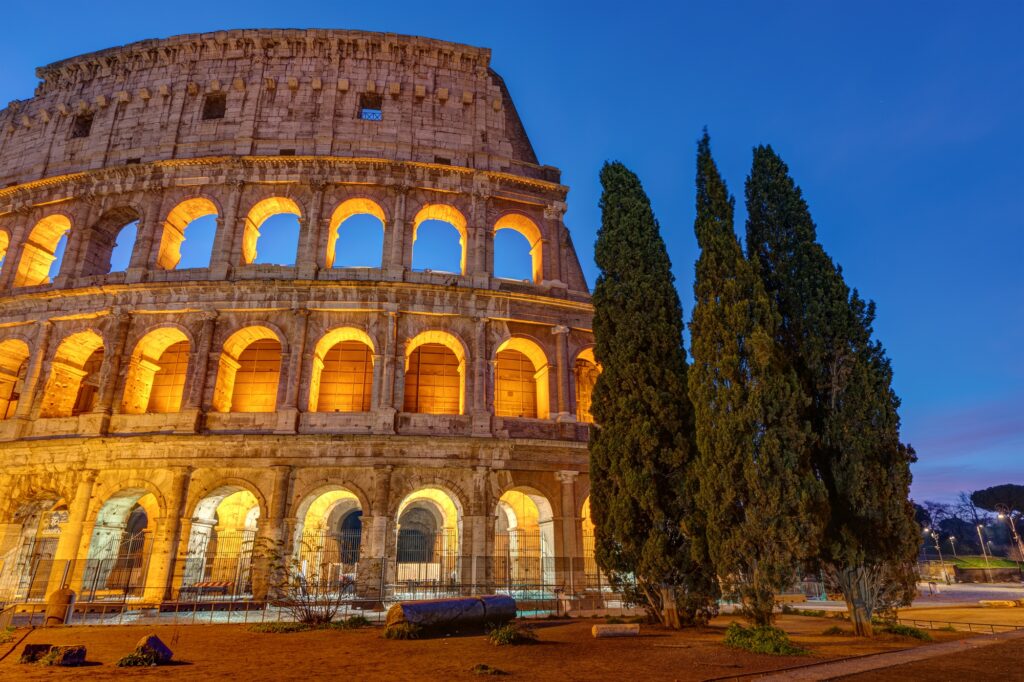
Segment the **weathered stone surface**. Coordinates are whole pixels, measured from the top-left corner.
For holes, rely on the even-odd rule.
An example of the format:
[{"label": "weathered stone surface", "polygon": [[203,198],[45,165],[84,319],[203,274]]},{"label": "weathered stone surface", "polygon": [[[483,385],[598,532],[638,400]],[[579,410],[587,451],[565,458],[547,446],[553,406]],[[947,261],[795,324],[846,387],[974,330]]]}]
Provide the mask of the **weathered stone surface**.
[{"label": "weathered stone surface", "polygon": [[73,667],[83,665],[86,661],[86,647],[82,645],[74,645],[70,646],[53,646],[45,656],[50,665],[62,667]]},{"label": "weathered stone surface", "polygon": [[389,609],[386,620],[387,627],[402,623],[407,623],[430,629],[440,629],[464,627],[481,627],[487,625],[499,625],[514,619],[516,615],[516,606],[514,598],[504,595],[491,595],[487,596],[398,603]]},{"label": "weathered stone surface", "polygon": [[173,653],[170,648],[165,645],[159,637],[152,634],[141,639],[137,645],[135,651],[141,653],[149,654],[153,656],[158,664],[165,664],[171,661],[173,657]]},{"label": "weathered stone surface", "polygon": [[640,631],[640,624],[599,624],[592,626],[592,636],[596,638],[627,637],[638,636]]},{"label": "weathered stone surface", "polygon": [[49,652],[53,646],[52,644],[38,643],[31,643],[24,646],[20,659],[20,663],[35,663]]},{"label": "weathered stone surface", "polygon": [[75,598],[75,592],[67,587],[55,591],[48,597],[45,615],[45,626],[55,626],[65,624],[68,615]]}]

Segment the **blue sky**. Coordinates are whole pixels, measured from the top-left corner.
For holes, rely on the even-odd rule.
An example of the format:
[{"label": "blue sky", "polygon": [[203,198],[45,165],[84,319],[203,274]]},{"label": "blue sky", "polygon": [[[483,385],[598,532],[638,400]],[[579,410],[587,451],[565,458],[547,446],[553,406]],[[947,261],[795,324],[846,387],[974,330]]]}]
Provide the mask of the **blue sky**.
[{"label": "blue sky", "polygon": [[897,390],[903,399],[904,437],[919,450],[913,491],[916,498],[950,499],[956,492],[1009,481],[1024,483],[1024,153],[1024,2],[712,2],[324,3],[304,2],[197,3],[185,0],[174,3],[11,3],[3,15],[9,30],[0,45],[0,102],[31,96],[36,66],[81,53],[151,37],[242,27],[330,27],[417,34],[493,48],[493,66],[505,78],[541,161],[561,168],[570,191],[567,220],[590,283],[596,277],[591,251],[599,221],[597,172],[606,159],[622,160],[642,178],[655,206],[670,251],[687,315],[692,307],[692,271],[697,252],[692,230],[694,147],[702,126],[708,125],[717,161],[733,193],[740,196],[754,144],[769,143],[785,158],[810,204],[824,245],[843,268],[849,282],[878,303],[877,333],[893,359]]}]

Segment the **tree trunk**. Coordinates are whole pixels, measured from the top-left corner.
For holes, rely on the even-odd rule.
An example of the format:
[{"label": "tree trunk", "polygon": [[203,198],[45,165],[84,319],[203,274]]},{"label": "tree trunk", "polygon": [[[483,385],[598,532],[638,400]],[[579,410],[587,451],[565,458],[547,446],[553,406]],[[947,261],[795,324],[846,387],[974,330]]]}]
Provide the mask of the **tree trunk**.
[{"label": "tree trunk", "polygon": [[667,585],[662,585],[660,589],[662,604],[662,621],[665,626],[672,629],[681,629],[682,625],[677,606],[675,591],[674,587]]},{"label": "tree trunk", "polygon": [[862,637],[873,637],[871,592],[869,582],[869,572],[864,566],[856,566],[837,570],[838,581],[844,596],[855,635]]}]

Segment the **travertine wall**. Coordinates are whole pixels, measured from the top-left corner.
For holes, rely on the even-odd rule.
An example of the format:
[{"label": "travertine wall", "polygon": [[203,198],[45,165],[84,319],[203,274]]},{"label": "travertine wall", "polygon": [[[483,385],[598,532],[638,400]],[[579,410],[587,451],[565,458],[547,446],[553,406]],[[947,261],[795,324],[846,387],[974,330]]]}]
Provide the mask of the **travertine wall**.
[{"label": "travertine wall", "polygon": [[[55,557],[74,566],[67,580],[80,582],[97,515],[111,498],[153,494],[157,505],[146,599],[160,600],[178,585],[196,506],[218,490],[250,490],[260,502],[260,537],[287,539],[301,509],[317,491],[341,487],[357,495],[364,515],[361,554],[371,563],[394,556],[395,513],[403,499],[420,488],[433,487],[449,493],[462,513],[461,555],[487,556],[493,549],[497,500],[507,489],[527,490],[548,500],[554,513],[556,555],[581,557],[580,517],[587,491],[587,425],[577,423],[572,363],[592,346],[589,294],[563,217],[567,192],[555,169],[539,166],[502,82],[488,67],[489,51],[419,38],[340,31],[233,31],[144,42],[44,66],[36,97],[0,111],[0,184],[0,230],[9,242],[0,276],[0,343],[18,339],[30,350],[16,413],[0,422],[0,559],[11,561],[27,504],[67,505]],[[222,348],[231,334],[254,324],[272,330],[283,348],[276,412],[223,413],[215,395]],[[356,329],[373,341],[373,409],[360,413],[311,412],[309,395],[317,341],[338,328]],[[406,344],[422,332],[442,332],[456,339],[465,354],[465,407],[461,415],[402,413]],[[140,414],[138,404],[122,411],[133,351],[148,332],[174,327],[189,343],[189,363],[181,410],[171,414]],[[494,363],[498,346],[515,336],[538,347],[549,385],[543,420],[494,417]],[[374,203],[386,220],[380,268],[329,268],[331,215],[342,202],[354,198]],[[246,214],[258,202],[275,197],[292,200],[302,213],[295,266],[245,265]],[[76,368],[56,356],[62,342],[74,335],[101,339],[104,353],[95,410],[72,417],[48,417],[48,386]],[[463,273],[449,274],[412,271],[415,217],[429,205],[456,211],[465,221]],[[183,200],[205,198],[217,208],[217,234],[209,268],[170,270],[160,248],[178,229],[170,214]],[[542,265],[531,283],[493,277],[495,226],[510,215],[536,229]],[[72,225],[61,270],[53,283],[19,287],[17,268],[34,254],[29,235],[56,215]],[[116,228],[137,217],[140,226],[127,272],[107,273]],[[383,93],[383,121],[358,120],[356,100],[362,92]],[[220,89],[228,93],[225,118],[201,121],[203,95]],[[74,116],[85,111],[95,116],[88,137],[70,138]]]}]

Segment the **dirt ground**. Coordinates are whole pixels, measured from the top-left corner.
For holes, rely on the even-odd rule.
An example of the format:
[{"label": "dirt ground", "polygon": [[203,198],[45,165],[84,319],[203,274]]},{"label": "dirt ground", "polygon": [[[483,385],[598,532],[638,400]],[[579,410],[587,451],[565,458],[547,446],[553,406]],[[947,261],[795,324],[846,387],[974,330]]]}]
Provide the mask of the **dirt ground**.
[{"label": "dirt ground", "polygon": [[1024,642],[1019,640],[980,649],[958,653],[862,674],[843,677],[839,679],[861,682],[906,682],[910,680],[928,682],[936,682],[952,680],[977,679],[982,671],[985,679],[1002,680],[1019,680],[1024,672]]},{"label": "dirt ground", "polygon": [[[480,662],[528,680],[585,680],[604,679],[701,680],[730,676],[743,676],[829,659],[920,646],[920,641],[884,635],[870,641],[821,634],[835,620],[800,616],[781,616],[778,624],[789,631],[795,643],[811,650],[811,656],[783,657],[750,654],[727,648],[721,642],[728,619],[718,619],[711,627],[698,631],[671,632],[644,625],[642,637],[594,640],[589,628],[600,620],[542,621],[535,624],[540,642],[534,645],[494,647],[480,635],[446,637],[408,641],[384,640],[379,629],[273,634],[255,633],[240,625],[114,626],[60,628],[32,631],[0,665],[0,679],[49,680],[61,678],[96,680],[158,677],[164,679],[311,680],[333,678],[407,680],[478,679],[469,669]],[[60,669],[18,664],[17,660],[25,643],[85,644],[90,665],[79,669]],[[114,668],[116,660],[131,650],[140,638],[153,632],[162,638],[184,663],[173,667],[134,669]],[[936,632],[935,641],[963,638],[965,633]],[[0,645],[1,656],[11,645]]]},{"label": "dirt ground", "polygon": [[912,619],[924,621],[946,621],[956,623],[989,624],[1024,627],[1024,608],[1019,607],[1011,608],[972,606],[909,608],[899,610],[900,619],[907,620]]}]

